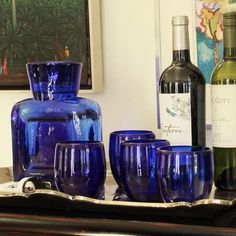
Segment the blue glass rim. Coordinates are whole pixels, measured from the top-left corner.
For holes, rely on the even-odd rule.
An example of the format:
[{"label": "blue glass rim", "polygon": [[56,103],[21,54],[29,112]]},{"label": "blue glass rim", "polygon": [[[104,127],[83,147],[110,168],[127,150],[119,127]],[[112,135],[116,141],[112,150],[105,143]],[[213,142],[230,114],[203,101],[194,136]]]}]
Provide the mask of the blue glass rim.
[{"label": "blue glass rim", "polygon": [[72,61],[35,61],[37,62],[32,62],[26,63],[26,67],[28,67],[28,65],[70,65],[74,64],[76,65],[80,65],[84,64],[82,62]]},{"label": "blue glass rim", "polygon": [[136,135],[155,134],[150,130],[118,130],[117,131],[113,131],[113,132],[109,134],[111,135],[117,135],[121,136],[132,135]]},{"label": "blue glass rim", "polygon": [[58,146],[65,147],[72,146],[70,147],[81,146],[104,146],[103,143],[104,142],[98,141],[63,141],[59,142],[55,145]]},{"label": "blue glass rim", "polygon": [[208,147],[204,146],[190,146],[186,145],[180,146],[182,145],[177,145],[175,146],[170,146],[160,147],[158,150],[159,153],[168,154],[177,154],[194,153],[200,153],[204,152],[204,153],[208,152],[211,153],[212,151],[212,149]]},{"label": "blue glass rim", "polygon": [[138,145],[139,146],[144,145],[142,146],[149,145],[155,145],[155,144],[163,146],[163,145],[168,146],[169,142],[168,140],[164,139],[138,139],[136,140],[128,140],[121,143],[121,145],[128,146],[134,146]]}]

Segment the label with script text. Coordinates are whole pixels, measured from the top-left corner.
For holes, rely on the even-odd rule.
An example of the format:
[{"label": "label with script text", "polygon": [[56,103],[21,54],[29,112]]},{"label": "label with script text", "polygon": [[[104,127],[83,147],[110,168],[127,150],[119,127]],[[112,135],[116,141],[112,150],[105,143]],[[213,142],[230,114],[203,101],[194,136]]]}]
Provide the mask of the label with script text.
[{"label": "label with script text", "polygon": [[212,85],[211,88],[212,100],[211,105],[212,103],[212,143],[214,147],[232,148],[236,147],[236,85]]},{"label": "label with script text", "polygon": [[181,93],[177,94],[159,94],[160,110],[160,119],[162,135],[162,138],[170,141],[171,145],[192,145],[191,118],[191,108],[190,93]]}]

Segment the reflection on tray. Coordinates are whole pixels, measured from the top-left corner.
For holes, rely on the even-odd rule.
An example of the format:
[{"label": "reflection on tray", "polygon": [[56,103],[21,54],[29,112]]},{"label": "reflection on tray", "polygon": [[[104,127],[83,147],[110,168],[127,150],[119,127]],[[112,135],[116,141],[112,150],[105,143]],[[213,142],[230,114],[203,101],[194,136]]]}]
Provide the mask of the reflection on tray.
[{"label": "reflection on tray", "polygon": [[232,201],[235,197],[236,199],[236,191],[224,191],[216,189],[214,189],[213,192],[213,198],[216,199],[221,199],[228,200]]},{"label": "reflection on tray", "polygon": [[60,214],[74,216],[80,216],[84,214],[87,217],[110,218],[148,221],[171,222],[189,224],[211,225],[222,226],[236,226],[236,198],[235,192],[229,192],[213,191],[211,198],[197,201],[190,203],[185,202],[167,203],[133,202],[125,198],[125,195],[121,195],[112,177],[108,176],[105,187],[105,192],[106,200],[102,200],[79,196],[71,196],[67,194],[51,190],[41,189],[37,189],[32,192],[26,193],[8,193],[0,192],[0,210],[9,212],[9,210],[19,212],[25,211],[42,214]]},{"label": "reflection on tray", "polygon": [[44,189],[35,189],[34,191],[30,192],[23,193],[19,192],[0,192],[0,199],[5,198],[22,198],[29,199],[34,198],[39,196],[43,196],[51,198],[58,198],[74,202],[85,202],[102,205],[125,206],[145,207],[166,208],[178,207],[180,206],[193,207],[201,205],[214,205],[231,206],[236,205],[236,191],[221,191],[214,188],[209,199],[204,199],[196,201],[192,203],[184,202],[167,203],[145,202],[133,202],[129,200],[129,199],[119,186],[117,186],[112,177],[113,176],[108,176],[106,181],[105,188],[105,200],[101,199],[95,199],[87,197],[79,196],[71,196],[67,194],[60,192],[52,190]]}]

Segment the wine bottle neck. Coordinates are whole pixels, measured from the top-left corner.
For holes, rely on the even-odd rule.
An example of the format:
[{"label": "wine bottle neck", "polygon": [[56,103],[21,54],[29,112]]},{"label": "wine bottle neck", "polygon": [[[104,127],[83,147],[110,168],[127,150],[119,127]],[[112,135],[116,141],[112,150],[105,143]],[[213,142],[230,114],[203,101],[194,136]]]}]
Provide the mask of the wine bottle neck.
[{"label": "wine bottle neck", "polygon": [[190,62],[190,50],[188,49],[184,49],[186,50],[173,50],[173,62],[177,61],[181,61]]},{"label": "wine bottle neck", "polygon": [[189,39],[188,28],[188,21],[180,24],[172,24],[172,37],[173,37],[172,41],[173,57],[173,61],[180,61],[178,60],[185,61],[190,61]]},{"label": "wine bottle neck", "polygon": [[236,27],[234,26],[230,26],[232,27],[225,27],[223,31],[223,42],[224,46],[223,55],[224,59],[231,59],[235,58],[236,59]]}]

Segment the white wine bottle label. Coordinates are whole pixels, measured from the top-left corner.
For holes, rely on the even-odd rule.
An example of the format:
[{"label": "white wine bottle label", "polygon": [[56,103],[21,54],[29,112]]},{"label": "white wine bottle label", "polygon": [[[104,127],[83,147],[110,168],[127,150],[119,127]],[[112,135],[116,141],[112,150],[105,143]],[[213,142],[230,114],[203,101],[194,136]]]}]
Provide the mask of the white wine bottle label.
[{"label": "white wine bottle label", "polygon": [[211,87],[212,93],[211,91],[212,97],[212,141],[213,147],[220,147],[231,148],[236,147],[236,85],[212,85]]},{"label": "white wine bottle label", "polygon": [[181,93],[165,94],[159,93],[160,111],[160,119],[162,135],[162,138],[170,141],[171,145],[192,145],[192,134],[191,129],[192,131],[191,120],[191,108],[190,93]]}]

